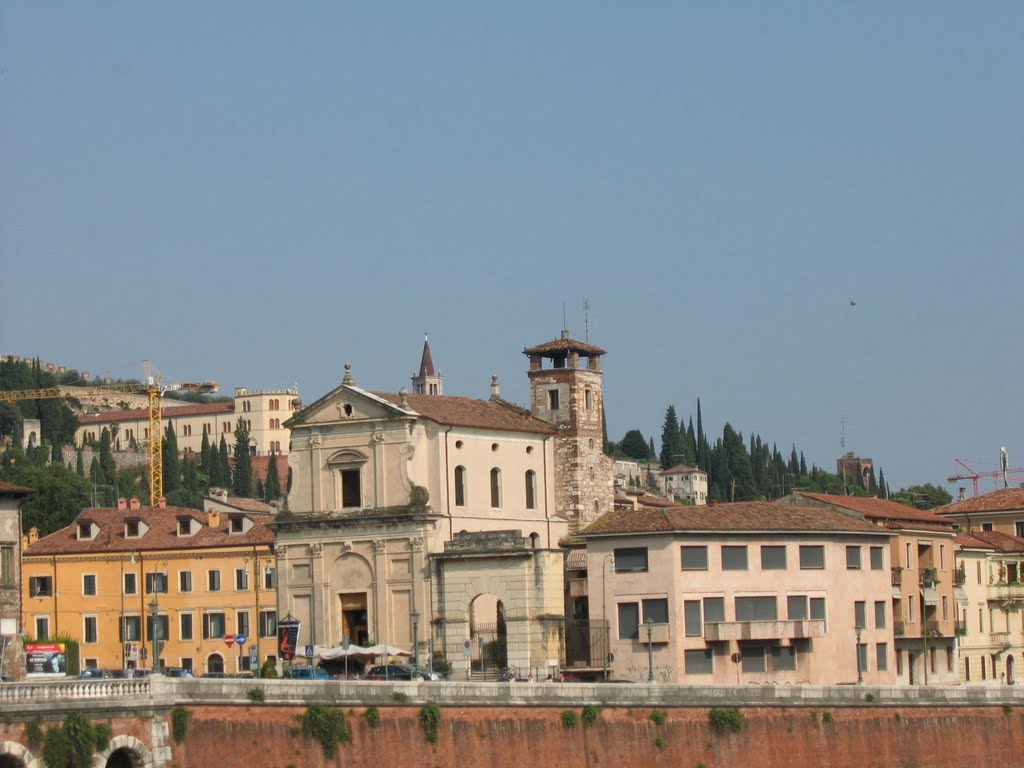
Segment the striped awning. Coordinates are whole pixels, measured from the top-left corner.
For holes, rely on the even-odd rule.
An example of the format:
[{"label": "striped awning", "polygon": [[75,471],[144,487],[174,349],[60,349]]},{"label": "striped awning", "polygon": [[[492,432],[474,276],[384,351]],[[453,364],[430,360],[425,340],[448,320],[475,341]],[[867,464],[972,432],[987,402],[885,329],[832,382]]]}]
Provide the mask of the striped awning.
[{"label": "striped awning", "polygon": [[958,586],[953,586],[953,592],[957,603],[964,605],[969,605],[969,600],[968,596],[966,592],[962,587]]},{"label": "striped awning", "polygon": [[922,593],[925,605],[930,606],[938,605],[940,601],[937,591],[934,587],[924,586],[926,587],[922,587]]},{"label": "striped awning", "polygon": [[565,561],[565,566],[567,570],[587,570],[587,549],[573,549],[568,552]]}]

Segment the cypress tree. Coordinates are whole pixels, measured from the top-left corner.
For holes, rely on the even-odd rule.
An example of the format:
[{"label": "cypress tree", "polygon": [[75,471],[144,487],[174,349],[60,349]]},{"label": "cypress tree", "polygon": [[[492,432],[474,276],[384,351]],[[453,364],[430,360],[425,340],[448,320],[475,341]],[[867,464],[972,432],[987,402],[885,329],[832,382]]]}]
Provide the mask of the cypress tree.
[{"label": "cypress tree", "polygon": [[660,455],[660,462],[663,469],[667,469],[673,466],[675,458],[673,454],[677,452],[679,441],[679,425],[674,406],[670,405],[667,409],[663,426],[662,439],[662,447]]},{"label": "cypress tree", "polygon": [[83,452],[80,447],[76,452],[76,471],[79,476],[85,476],[84,465],[84,459]]},{"label": "cypress tree", "polygon": [[256,493],[256,498],[264,502],[268,501],[264,484],[262,480],[257,480]]},{"label": "cypress tree", "polygon": [[235,441],[234,450],[235,465],[232,480],[232,491],[235,496],[249,498],[253,496],[253,480],[252,465],[249,447],[250,434],[246,421],[239,416],[234,434]]},{"label": "cypress tree", "polygon": [[281,488],[275,453],[273,448],[270,453],[268,465],[265,485],[263,489],[266,501],[273,501],[279,498],[281,494]]},{"label": "cypress tree", "polygon": [[162,447],[163,465],[163,482],[165,496],[178,489],[181,485],[181,468],[173,422],[168,420],[166,428],[166,433]]},{"label": "cypress tree", "polygon": [[226,439],[222,433],[215,464],[217,471],[217,478],[216,485],[226,488],[230,485],[231,479],[229,458],[229,454]]},{"label": "cypress tree", "polygon": [[653,436],[649,437],[648,459],[653,459],[657,456],[654,443]]},{"label": "cypress tree", "polygon": [[804,458],[803,452],[801,450],[800,455],[799,463],[800,471],[800,476],[808,475],[806,462]]},{"label": "cypress tree", "polygon": [[212,475],[211,446],[208,437],[207,431],[204,428],[202,438],[200,456],[201,465],[204,472],[212,479]]},{"label": "cypress tree", "polygon": [[888,490],[885,481],[884,472],[881,468],[879,470],[877,494],[879,498],[888,499]]},{"label": "cypress tree", "polygon": [[611,452],[610,443],[609,443],[607,427],[607,421],[605,415],[605,411],[603,398],[602,397],[601,408],[603,452],[608,456]]}]

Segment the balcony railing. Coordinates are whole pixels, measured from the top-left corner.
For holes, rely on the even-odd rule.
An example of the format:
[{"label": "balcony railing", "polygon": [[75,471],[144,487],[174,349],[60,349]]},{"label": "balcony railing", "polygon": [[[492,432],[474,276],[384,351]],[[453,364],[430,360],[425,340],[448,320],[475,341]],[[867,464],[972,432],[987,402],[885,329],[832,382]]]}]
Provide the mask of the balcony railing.
[{"label": "balcony railing", "polygon": [[824,620],[809,620],[716,622],[704,624],[705,641],[712,642],[751,640],[775,640],[823,637],[826,633]]},{"label": "balcony railing", "polygon": [[966,581],[966,571],[964,567],[961,567],[954,570],[953,574],[954,578],[954,586],[963,586]]},{"label": "balcony railing", "polygon": [[988,586],[988,599],[996,601],[1024,601],[1024,584],[1017,582],[1012,583],[994,584]]},{"label": "balcony railing", "polygon": [[897,587],[901,586],[902,582],[902,568],[895,567],[891,569],[891,585]]},{"label": "balcony railing", "polygon": [[925,631],[929,637],[942,637],[946,635],[946,633],[943,629],[941,621],[926,621],[924,627]]},{"label": "balcony railing", "polygon": [[924,568],[921,573],[920,581],[922,585],[927,585],[931,586],[937,583],[937,572],[935,568]]},{"label": "balcony railing", "polygon": [[894,635],[898,637],[902,637],[906,635],[906,623],[903,621],[894,621]]}]

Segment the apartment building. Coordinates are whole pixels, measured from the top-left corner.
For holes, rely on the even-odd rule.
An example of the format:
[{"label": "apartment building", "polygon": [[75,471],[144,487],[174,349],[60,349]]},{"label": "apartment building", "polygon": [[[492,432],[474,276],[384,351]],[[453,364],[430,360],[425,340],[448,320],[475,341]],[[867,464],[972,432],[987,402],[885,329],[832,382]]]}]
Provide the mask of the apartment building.
[{"label": "apartment building", "polygon": [[892,533],[847,514],[763,502],[746,502],[698,507],[678,506],[614,511],[581,532],[586,548],[590,619],[609,622],[610,678],[698,684],[830,684],[862,682],[883,685],[895,683],[889,551]]},{"label": "apartment building", "polygon": [[698,468],[684,465],[678,465],[665,470],[660,473],[660,489],[670,499],[678,499],[696,505],[702,505],[707,503],[708,484],[708,473]]},{"label": "apartment building", "polygon": [[966,498],[932,510],[938,515],[958,525],[962,531],[973,533],[977,531],[995,531],[1011,536],[1024,537],[1024,488],[1006,488],[971,498]]},{"label": "apartment building", "polygon": [[0,674],[20,676],[23,669],[21,638],[21,504],[32,491],[28,488],[0,481]]},{"label": "apartment building", "polygon": [[[26,631],[39,642],[58,636],[69,636],[80,643],[80,666],[119,669],[182,667],[204,672],[244,672],[277,655],[276,570],[268,513],[141,507],[136,499],[119,502],[117,508],[85,508],[71,525],[40,539],[35,528],[25,537],[23,561],[22,621]],[[225,645],[225,636],[245,635],[247,642],[242,648]]]}]

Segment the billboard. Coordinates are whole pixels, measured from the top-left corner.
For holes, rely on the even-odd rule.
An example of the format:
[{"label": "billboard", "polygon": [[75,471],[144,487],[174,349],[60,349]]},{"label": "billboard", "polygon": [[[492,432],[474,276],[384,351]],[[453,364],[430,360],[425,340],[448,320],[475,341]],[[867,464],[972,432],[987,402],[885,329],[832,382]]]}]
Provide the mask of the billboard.
[{"label": "billboard", "polygon": [[29,676],[43,676],[66,675],[66,649],[64,643],[35,643],[37,644],[25,644],[27,672]]},{"label": "billboard", "polygon": [[279,657],[284,661],[291,661],[294,657],[297,645],[300,626],[300,621],[292,619],[286,619],[278,622],[278,647]]}]

